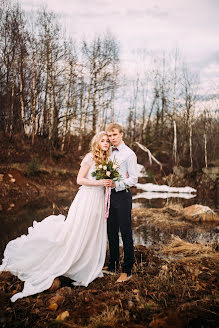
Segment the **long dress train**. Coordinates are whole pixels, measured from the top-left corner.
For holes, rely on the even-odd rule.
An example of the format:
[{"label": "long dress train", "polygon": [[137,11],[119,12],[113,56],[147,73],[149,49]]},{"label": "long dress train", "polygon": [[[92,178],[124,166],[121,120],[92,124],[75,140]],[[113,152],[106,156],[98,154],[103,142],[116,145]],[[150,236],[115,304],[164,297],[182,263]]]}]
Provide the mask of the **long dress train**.
[{"label": "long dress train", "polygon": [[[103,276],[102,269],[105,259],[107,239],[106,225],[106,221],[104,217],[104,187],[100,186],[81,186],[70,207],[66,218],[62,215],[52,215],[39,222],[34,221],[33,226],[28,229],[28,234],[17,238],[9,242],[6,247],[2,264],[0,267],[0,271],[8,271],[17,276],[24,282],[24,287],[22,292],[13,295],[10,301],[14,302],[18,299],[44,291],[50,287],[55,277],[63,275],[72,279],[74,285],[86,286],[95,279]],[[87,154],[82,162],[86,162],[90,164],[90,168],[86,178],[90,179],[95,179],[91,176],[91,172],[95,170],[95,165],[91,154]]]}]

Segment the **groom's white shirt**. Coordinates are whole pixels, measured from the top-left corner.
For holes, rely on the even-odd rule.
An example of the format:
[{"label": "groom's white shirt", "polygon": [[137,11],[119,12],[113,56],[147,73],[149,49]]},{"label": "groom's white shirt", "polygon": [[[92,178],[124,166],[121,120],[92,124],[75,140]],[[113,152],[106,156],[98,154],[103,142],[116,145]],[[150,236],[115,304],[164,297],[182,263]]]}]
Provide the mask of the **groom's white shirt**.
[{"label": "groom's white shirt", "polygon": [[[127,186],[129,187],[133,186],[138,182],[137,167],[137,158],[134,152],[127,146],[126,146],[124,142],[122,142],[118,147],[117,145],[118,150],[111,151],[110,159],[113,160],[115,159],[116,162],[119,166],[118,171],[121,175],[124,178],[119,182],[117,181],[115,182],[116,186],[115,191],[120,191],[125,190]],[[128,179],[127,176],[127,172],[128,174]]]}]

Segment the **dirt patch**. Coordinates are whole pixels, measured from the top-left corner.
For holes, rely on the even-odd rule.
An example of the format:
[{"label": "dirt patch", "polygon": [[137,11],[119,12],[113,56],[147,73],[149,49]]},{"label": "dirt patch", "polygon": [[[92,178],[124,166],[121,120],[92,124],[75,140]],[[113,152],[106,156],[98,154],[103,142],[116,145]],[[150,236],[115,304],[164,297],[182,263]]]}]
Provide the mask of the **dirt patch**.
[{"label": "dirt patch", "polygon": [[15,205],[16,202],[21,199],[26,200],[37,197],[39,195],[39,191],[38,187],[31,183],[31,181],[27,179],[21,171],[17,169],[13,168],[0,168],[0,172],[1,176],[0,186],[1,202],[2,210],[9,210],[9,208],[14,210],[18,210]]},{"label": "dirt patch", "polygon": [[29,176],[27,175],[25,166],[19,164],[19,169],[11,167],[0,167],[0,195],[1,193],[0,211],[10,211],[14,212],[14,213],[22,208],[22,206],[35,199],[42,196],[47,195],[51,198],[54,193],[63,192],[69,192],[77,190],[76,179],[77,171],[51,167],[42,167],[39,171],[36,176]]}]

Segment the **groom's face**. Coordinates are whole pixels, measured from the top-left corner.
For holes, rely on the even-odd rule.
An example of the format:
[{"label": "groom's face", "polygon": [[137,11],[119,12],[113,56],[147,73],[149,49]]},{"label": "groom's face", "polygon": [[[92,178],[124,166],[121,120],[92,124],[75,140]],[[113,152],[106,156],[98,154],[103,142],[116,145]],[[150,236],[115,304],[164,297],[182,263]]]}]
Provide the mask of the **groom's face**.
[{"label": "groom's face", "polygon": [[116,147],[120,145],[122,141],[123,136],[123,132],[119,132],[119,130],[118,129],[114,129],[111,131],[107,131],[111,144]]}]

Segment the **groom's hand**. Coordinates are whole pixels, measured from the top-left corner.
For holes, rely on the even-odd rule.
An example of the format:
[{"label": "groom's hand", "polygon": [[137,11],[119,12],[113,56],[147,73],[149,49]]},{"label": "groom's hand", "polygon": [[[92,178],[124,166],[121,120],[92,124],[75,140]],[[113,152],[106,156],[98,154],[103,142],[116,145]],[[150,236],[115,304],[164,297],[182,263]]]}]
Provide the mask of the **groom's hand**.
[{"label": "groom's hand", "polygon": [[115,188],[116,186],[114,181],[113,180],[109,180],[111,181],[111,185],[110,186],[111,188]]},{"label": "groom's hand", "polygon": [[102,179],[101,182],[102,180],[102,184],[106,187],[111,187],[111,180],[107,179]]}]

